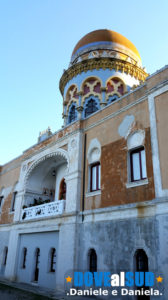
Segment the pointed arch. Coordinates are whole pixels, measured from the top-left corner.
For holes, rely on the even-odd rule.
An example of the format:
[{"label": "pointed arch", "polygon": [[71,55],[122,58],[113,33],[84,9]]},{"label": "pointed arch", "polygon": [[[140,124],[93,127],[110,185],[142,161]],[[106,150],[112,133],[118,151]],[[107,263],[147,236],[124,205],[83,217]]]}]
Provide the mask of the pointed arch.
[{"label": "pointed arch", "polygon": [[100,103],[98,98],[93,96],[91,96],[85,99],[83,114],[83,118],[85,118],[91,115],[97,111],[100,110]]},{"label": "pointed arch", "polygon": [[77,103],[73,101],[71,101],[67,107],[68,123],[69,124],[77,120],[77,108],[76,110],[77,106]]},{"label": "pointed arch", "polygon": [[74,84],[70,86],[67,91],[66,94],[64,102],[64,104],[67,104],[73,101],[77,103],[78,105],[78,100],[79,98],[78,93],[78,89],[77,85]]},{"label": "pointed arch", "polygon": [[[124,95],[126,91],[126,86],[122,78],[119,76],[114,75],[106,80],[106,101],[108,101],[108,103],[114,102],[116,97],[116,99]],[[113,95],[113,99],[112,97]],[[115,95],[115,99],[114,97]]]},{"label": "pointed arch", "polygon": [[88,96],[93,96],[98,98],[100,102],[102,99],[102,94],[101,90],[102,86],[102,81],[99,77],[95,76],[91,76],[93,77],[89,77],[84,80],[81,85],[81,91],[83,95],[82,100],[82,106],[84,103],[86,98],[90,97]]}]

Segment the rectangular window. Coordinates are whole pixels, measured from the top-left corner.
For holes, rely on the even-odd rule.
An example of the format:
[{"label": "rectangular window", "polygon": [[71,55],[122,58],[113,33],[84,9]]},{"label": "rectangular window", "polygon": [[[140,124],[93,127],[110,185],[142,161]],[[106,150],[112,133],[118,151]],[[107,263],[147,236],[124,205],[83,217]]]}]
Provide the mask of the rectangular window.
[{"label": "rectangular window", "polygon": [[97,163],[91,166],[90,186],[90,190],[91,192],[94,191],[100,190],[100,163]]},{"label": "rectangular window", "polygon": [[0,196],[0,213],[1,211],[2,202],[4,197],[2,196]]},{"label": "rectangular window", "polygon": [[146,161],[145,152],[144,148],[141,147],[141,148],[134,150],[130,153],[131,172],[131,179],[132,183],[134,181],[142,180],[146,178],[147,178],[146,165]]},{"label": "rectangular window", "polygon": [[27,248],[24,247],[23,250],[23,255],[22,268],[25,269],[26,267],[26,260],[27,252]]},{"label": "rectangular window", "polygon": [[8,251],[8,247],[5,247],[4,250],[4,256],[3,265],[6,266],[7,259]]},{"label": "rectangular window", "polygon": [[11,211],[14,211],[15,209],[15,203],[17,192],[15,192],[13,193],[12,202]]},{"label": "rectangular window", "polygon": [[51,256],[50,260],[51,258],[50,267],[50,272],[55,272],[56,264],[56,250],[57,249],[53,248],[51,250]]}]

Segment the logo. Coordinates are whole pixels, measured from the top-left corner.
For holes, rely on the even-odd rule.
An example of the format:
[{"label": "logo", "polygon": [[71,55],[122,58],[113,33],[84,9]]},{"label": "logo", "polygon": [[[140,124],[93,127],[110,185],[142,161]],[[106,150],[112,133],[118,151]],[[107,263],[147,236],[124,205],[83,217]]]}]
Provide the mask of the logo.
[{"label": "logo", "polygon": [[[158,289],[158,285],[161,285],[163,281],[163,277],[157,276],[152,272],[121,272],[118,274],[114,274],[110,272],[80,272],[75,271],[72,275],[65,276],[66,288],[68,290],[67,295],[74,296],[127,296],[125,295],[134,296],[132,295],[139,296],[160,296],[164,294]],[[155,284],[157,287],[156,289]]]}]

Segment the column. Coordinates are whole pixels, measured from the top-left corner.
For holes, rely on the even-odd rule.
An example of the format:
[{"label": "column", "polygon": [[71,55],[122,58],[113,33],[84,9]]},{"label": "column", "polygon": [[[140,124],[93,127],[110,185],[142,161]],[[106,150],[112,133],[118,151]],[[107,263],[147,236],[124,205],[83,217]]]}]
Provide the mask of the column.
[{"label": "column", "polygon": [[81,120],[82,118],[82,114],[83,110],[82,101],[83,92],[82,91],[78,93],[79,99],[78,104],[79,102],[79,104],[77,108],[78,114],[78,119]]},{"label": "column", "polygon": [[106,94],[107,88],[105,87],[101,87],[102,95],[102,101],[100,102],[101,108],[105,107],[107,105],[106,98]]},{"label": "column", "polygon": [[18,247],[19,235],[17,231],[15,230],[11,230],[9,239],[8,250],[7,262],[5,272],[5,278],[12,281],[15,280],[16,276],[17,269],[16,271],[16,269],[18,264],[17,259],[17,251]]},{"label": "column", "polygon": [[16,222],[20,221],[21,214],[22,208],[24,204],[23,202],[24,200],[24,191],[21,191],[17,192],[15,203],[15,209],[14,218],[14,222]]}]

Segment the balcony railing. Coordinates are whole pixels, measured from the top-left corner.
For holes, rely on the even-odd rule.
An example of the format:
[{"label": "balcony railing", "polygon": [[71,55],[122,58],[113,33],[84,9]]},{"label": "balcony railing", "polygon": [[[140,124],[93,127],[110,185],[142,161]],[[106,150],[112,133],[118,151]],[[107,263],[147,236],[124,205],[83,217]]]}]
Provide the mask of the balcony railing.
[{"label": "balcony railing", "polygon": [[58,200],[60,201],[56,201],[44,204],[31,207],[23,209],[22,210],[21,219],[24,220],[36,219],[39,218],[53,216],[63,214],[65,207],[65,200]]}]

